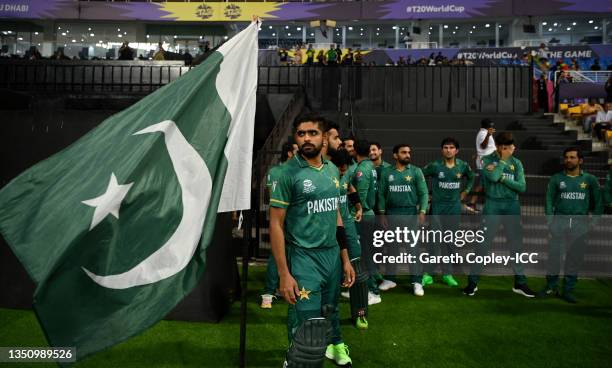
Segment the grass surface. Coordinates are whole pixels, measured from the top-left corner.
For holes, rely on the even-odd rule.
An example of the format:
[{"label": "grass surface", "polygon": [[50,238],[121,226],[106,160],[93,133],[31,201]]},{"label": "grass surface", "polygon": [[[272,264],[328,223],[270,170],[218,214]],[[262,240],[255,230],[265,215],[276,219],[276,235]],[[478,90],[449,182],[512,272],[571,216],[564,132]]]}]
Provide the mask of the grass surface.
[{"label": "grass surface", "polygon": [[[426,288],[426,296],[422,298],[412,297],[407,280],[401,279],[398,287],[382,295],[383,302],[370,309],[370,330],[362,333],[350,325],[348,301],[342,300],[341,308],[343,337],[349,346],[355,367],[609,367],[612,361],[612,281],[580,280],[576,294],[580,304],[571,305],[556,298],[544,299],[528,299],[511,292],[512,279],[508,277],[483,277],[475,297],[464,297],[460,292],[437,283]],[[219,324],[161,321],[143,334],[82,361],[75,367],[236,367],[238,362],[239,324],[239,303],[235,303],[227,317]],[[250,267],[247,339],[247,367],[281,367],[287,343],[285,322],[286,304],[276,301],[272,310],[261,310],[258,305],[259,291],[263,285],[264,267]],[[0,309],[0,346],[46,346],[46,342],[32,311]],[[53,364],[33,363],[29,364],[4,364],[13,367],[55,367]],[[544,285],[543,279],[531,278],[530,286],[537,290]],[[335,366],[327,362],[326,367]]]}]

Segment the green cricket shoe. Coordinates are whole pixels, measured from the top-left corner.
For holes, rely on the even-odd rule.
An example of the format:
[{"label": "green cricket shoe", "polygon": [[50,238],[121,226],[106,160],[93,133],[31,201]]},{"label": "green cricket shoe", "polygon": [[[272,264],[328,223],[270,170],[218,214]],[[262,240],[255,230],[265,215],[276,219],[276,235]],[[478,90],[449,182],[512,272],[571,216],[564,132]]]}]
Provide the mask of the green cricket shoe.
[{"label": "green cricket shoe", "polygon": [[343,343],[340,343],[335,345],[331,344],[327,346],[325,356],[329,359],[333,360],[336,364],[340,366],[344,366],[350,364],[352,364],[352,360],[349,356],[349,350],[347,345]]},{"label": "green cricket shoe", "polygon": [[368,329],[368,322],[364,315],[359,317],[358,316],[355,322],[355,325],[357,329],[365,330]]},{"label": "green cricket shoe", "polygon": [[424,273],[422,277],[422,282],[420,283],[424,286],[430,285],[434,283],[433,277],[426,273]]},{"label": "green cricket shoe", "polygon": [[442,276],[442,281],[450,287],[458,287],[459,284],[458,283],[454,278],[452,275],[448,274]]}]

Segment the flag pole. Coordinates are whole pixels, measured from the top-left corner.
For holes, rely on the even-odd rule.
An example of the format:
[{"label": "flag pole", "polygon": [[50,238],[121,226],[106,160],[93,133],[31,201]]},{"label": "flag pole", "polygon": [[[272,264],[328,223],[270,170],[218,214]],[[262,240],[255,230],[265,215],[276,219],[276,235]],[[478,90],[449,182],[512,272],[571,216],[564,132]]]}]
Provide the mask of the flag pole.
[{"label": "flag pole", "polygon": [[242,257],[242,269],[241,292],[240,326],[239,366],[241,368],[245,367],[246,361],[246,326],[247,304],[247,299],[248,267],[250,256],[251,227],[252,225],[252,209],[246,210],[246,216],[244,217],[243,228]]}]

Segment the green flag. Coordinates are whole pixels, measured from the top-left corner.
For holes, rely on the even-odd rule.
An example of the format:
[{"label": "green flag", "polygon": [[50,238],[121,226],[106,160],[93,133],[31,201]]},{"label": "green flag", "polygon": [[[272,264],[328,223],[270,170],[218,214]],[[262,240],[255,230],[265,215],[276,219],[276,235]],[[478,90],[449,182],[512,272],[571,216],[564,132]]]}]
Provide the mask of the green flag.
[{"label": "green flag", "polygon": [[127,109],[111,117],[69,147],[24,172],[0,191],[0,231],[37,286],[34,297],[34,309],[51,346],[75,346],[78,359],[115,344],[143,331],[164,317],[197,283],[205,268],[205,251],[212,237],[217,212],[246,209],[250,206],[251,166],[257,80],[257,23],[253,24],[228,41],[196,68]]}]

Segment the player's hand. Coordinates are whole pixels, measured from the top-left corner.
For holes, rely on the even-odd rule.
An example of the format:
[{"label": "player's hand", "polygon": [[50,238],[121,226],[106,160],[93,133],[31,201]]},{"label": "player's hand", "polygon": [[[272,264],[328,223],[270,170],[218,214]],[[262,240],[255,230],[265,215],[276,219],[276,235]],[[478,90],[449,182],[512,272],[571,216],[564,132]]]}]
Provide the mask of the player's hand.
[{"label": "player's hand", "polygon": [[487,132],[489,135],[493,135],[496,131],[495,128],[489,128],[488,127]]},{"label": "player's hand", "polygon": [[362,209],[357,209],[355,213],[355,220],[356,222],[360,222],[362,218],[363,214],[363,213]]},{"label": "player's hand", "polygon": [[423,213],[419,213],[418,218],[419,225],[425,225],[426,223],[426,215]]},{"label": "player's hand", "polygon": [[388,223],[387,216],[385,215],[378,215],[377,218],[379,226],[383,229],[388,229]]},{"label": "player's hand", "polygon": [[463,190],[460,194],[460,200],[463,201],[467,195],[468,193],[464,191]]},{"label": "player's hand", "polygon": [[354,284],[355,280],[355,272],[350,262],[344,262],[343,266],[344,278],[342,285],[344,287],[350,287]]},{"label": "player's hand", "polygon": [[493,171],[495,169],[495,165],[491,164],[490,164],[486,166],[486,169],[489,171]]},{"label": "player's hand", "polygon": [[297,302],[297,298],[299,297],[300,293],[298,285],[296,281],[290,273],[285,276],[280,276],[280,283],[279,290],[285,300],[289,303],[293,305]]}]

